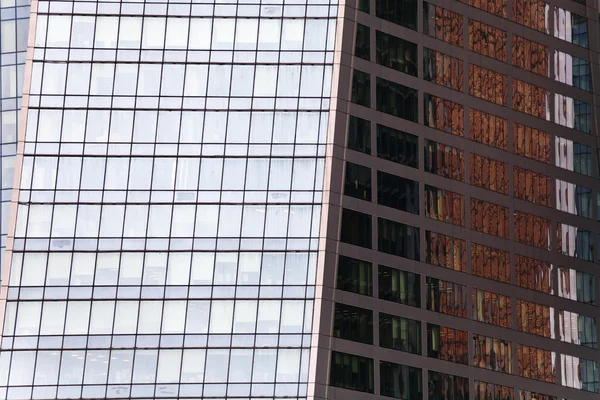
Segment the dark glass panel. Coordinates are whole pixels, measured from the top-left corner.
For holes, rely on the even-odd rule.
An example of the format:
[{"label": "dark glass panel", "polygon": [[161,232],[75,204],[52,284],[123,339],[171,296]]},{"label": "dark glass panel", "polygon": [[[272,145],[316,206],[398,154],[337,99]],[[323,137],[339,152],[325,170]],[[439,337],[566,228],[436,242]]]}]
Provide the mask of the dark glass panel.
[{"label": "dark glass panel", "polygon": [[361,260],[340,255],[338,262],[337,289],[368,296],[372,296],[372,282],[373,278],[372,271],[372,263]]},{"label": "dark glass panel", "polygon": [[442,176],[446,178],[452,179],[460,181],[464,181],[464,153],[462,150],[440,143],[425,139],[425,152],[424,167],[425,171]]},{"label": "dark glass panel", "polygon": [[417,53],[417,45],[413,43],[380,31],[376,31],[376,63],[396,70],[416,77],[418,72]]},{"label": "dark glass panel", "polygon": [[373,344],[373,311],[339,303],[336,303],[335,308],[333,336],[339,338],[369,344]]},{"label": "dark glass panel", "polygon": [[416,320],[390,315],[383,313],[379,313],[379,346],[393,349],[414,354],[421,354],[421,322]]},{"label": "dark glass panel", "polygon": [[418,168],[418,137],[414,135],[385,126],[377,124],[377,156],[387,160],[414,168]]},{"label": "dark glass panel", "polygon": [[418,91],[409,87],[377,77],[376,84],[377,110],[400,118],[406,119],[410,121],[417,122],[417,111]]},{"label": "dark glass panel", "polygon": [[426,281],[427,285],[427,309],[433,311],[458,317],[467,318],[467,290],[466,286],[430,277],[427,277]]},{"label": "dark glass panel", "polygon": [[370,60],[370,28],[367,26],[361,24],[357,24],[356,31],[355,56],[366,60]]},{"label": "dark glass panel", "polygon": [[429,400],[469,400],[469,379],[461,377],[429,370],[428,375],[428,382]]},{"label": "dark glass panel", "polygon": [[370,84],[370,74],[356,70],[354,70],[353,76],[351,102],[367,107],[370,107],[371,103]]},{"label": "dark glass panel", "polygon": [[376,15],[377,17],[414,30],[417,30],[417,0],[376,0]]},{"label": "dark glass panel", "polygon": [[419,228],[382,218],[378,218],[378,250],[385,253],[418,261],[420,260],[420,239]]},{"label": "dark glass panel", "polygon": [[349,162],[346,162],[346,168],[344,190],[345,195],[357,198],[362,200],[371,201],[371,169],[367,167]]},{"label": "dark glass panel", "polygon": [[419,215],[419,183],[415,181],[390,174],[381,171],[377,171],[377,188],[378,204]]},{"label": "dark glass panel", "polygon": [[468,332],[448,327],[431,324],[427,324],[427,353],[428,357],[451,362],[468,365]]},{"label": "dark glass panel", "polygon": [[330,382],[331,386],[371,393],[374,393],[374,381],[373,360],[368,358],[332,351]]},{"label": "dark glass panel", "polygon": [[422,380],[422,372],[420,368],[397,364],[389,362],[380,361],[380,394],[384,396],[396,398],[404,400],[420,400],[423,398],[422,389],[423,385]]},{"label": "dark glass panel", "polygon": [[378,273],[379,277],[378,283],[379,285],[379,298],[385,300],[416,307],[420,307],[420,275],[413,273],[379,265],[379,269]]},{"label": "dark glass panel", "polygon": [[423,51],[424,66],[424,80],[433,82],[437,84],[451,88],[458,91],[463,91],[464,81],[464,65],[463,60],[426,48]]},{"label": "dark glass panel", "polygon": [[371,215],[366,214],[347,209],[343,209],[340,239],[342,242],[362,247],[368,248],[372,248],[372,219]]},{"label": "dark glass panel", "polygon": [[349,119],[348,139],[348,143],[347,145],[349,149],[361,152],[367,154],[371,154],[371,121],[356,117],[351,115]]}]

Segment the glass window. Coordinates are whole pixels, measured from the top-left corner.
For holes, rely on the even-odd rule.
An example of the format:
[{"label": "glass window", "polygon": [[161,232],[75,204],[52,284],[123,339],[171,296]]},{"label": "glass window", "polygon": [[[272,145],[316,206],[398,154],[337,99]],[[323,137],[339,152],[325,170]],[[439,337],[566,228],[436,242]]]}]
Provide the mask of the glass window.
[{"label": "glass window", "polygon": [[[549,133],[520,124],[513,122],[513,152],[528,158],[547,163],[551,163],[551,136]],[[557,146],[557,153],[559,153],[559,146]],[[559,158],[560,154],[556,154]]]},{"label": "glass window", "polygon": [[453,375],[438,372],[430,370],[428,373],[429,400],[469,400],[469,379]]},{"label": "glass window", "polygon": [[497,160],[486,157],[473,153],[472,152],[469,158],[470,162],[470,180],[472,185],[503,194],[508,195],[509,185],[508,164]]},{"label": "glass window", "polygon": [[581,16],[575,14],[571,14],[572,43],[582,47],[587,48],[588,46],[588,38],[587,17]]},{"label": "glass window", "polygon": [[509,341],[473,334],[473,347],[474,351],[473,358],[473,365],[490,370],[510,374],[512,373],[512,343]]},{"label": "glass window", "polygon": [[442,8],[426,2],[423,2],[423,32],[428,35],[444,41],[452,45],[463,47],[463,16],[454,12]]},{"label": "glass window", "polygon": [[355,55],[355,56],[366,60],[370,60],[370,27],[357,23],[356,30]]},{"label": "glass window", "polygon": [[417,30],[417,0],[376,0],[376,15],[377,17],[414,30]]},{"label": "glass window", "polygon": [[464,106],[460,104],[424,93],[424,124],[434,129],[440,130],[458,136],[464,136]]},{"label": "glass window", "polygon": [[469,50],[506,63],[507,57],[507,32],[492,26],[480,22],[475,20],[469,19],[468,33],[469,35]]},{"label": "glass window", "polygon": [[556,179],[557,204],[556,208],[563,211],[586,218],[592,218],[592,190],[589,188],[569,182]]},{"label": "glass window", "polygon": [[551,383],[556,383],[556,353],[549,350],[540,349],[535,347],[518,344],[517,350],[518,360],[518,372],[519,376]]},{"label": "glass window", "polygon": [[383,313],[379,313],[379,346],[420,355],[422,351],[421,346],[421,322],[419,321]]},{"label": "glass window", "polygon": [[548,16],[549,9],[547,3],[541,0],[515,0],[512,5],[513,9],[512,17],[513,21],[530,28],[545,33],[549,33]]},{"label": "glass window", "polygon": [[471,205],[470,209],[471,217],[471,229],[506,239],[509,239],[510,235],[509,216],[509,209],[506,207],[483,201],[475,198],[471,198]]},{"label": "glass window", "polygon": [[420,260],[420,237],[419,228],[382,218],[378,218],[378,250],[385,253],[418,261]]},{"label": "glass window", "polygon": [[562,223],[557,223],[557,251],[562,254],[572,257],[587,261],[594,262],[594,236],[593,232]]},{"label": "glass window", "polygon": [[591,91],[590,70],[589,61],[575,57],[572,57],[572,65],[573,85],[578,88],[587,91]]},{"label": "glass window", "polygon": [[371,201],[371,169],[357,164],[352,163],[347,161],[345,174],[344,195],[345,195],[357,198],[362,200]]},{"label": "glass window", "polygon": [[377,77],[376,84],[377,110],[400,118],[406,119],[410,121],[417,122],[418,110],[417,101],[418,103],[418,90]]},{"label": "glass window", "polygon": [[413,273],[396,269],[381,265],[378,266],[378,274],[379,298],[385,300],[416,307],[420,307],[421,302],[420,291],[420,275]]},{"label": "glass window", "polygon": [[370,84],[370,74],[356,70],[355,69],[353,75],[351,100],[352,102],[366,107],[370,107],[371,103]]},{"label": "glass window", "polygon": [[587,134],[591,134],[592,130],[591,117],[591,105],[587,103],[578,100],[574,100],[574,129]]},{"label": "glass window", "polygon": [[415,181],[390,174],[381,171],[377,171],[377,198],[378,204],[419,215],[419,183]]},{"label": "glass window", "polygon": [[420,400],[423,398],[422,387],[422,372],[420,368],[413,367],[384,361],[380,361],[380,394],[384,396],[396,398],[404,400]]},{"label": "glass window", "polygon": [[516,254],[515,258],[516,280],[516,284],[521,287],[524,287],[529,289],[551,294],[553,293],[553,279],[554,281],[553,267],[550,263]]},{"label": "glass window", "polygon": [[463,90],[464,75],[463,60],[426,48],[424,48],[423,52],[424,66],[424,80],[432,82],[462,92]]},{"label": "glass window", "polygon": [[468,332],[443,326],[431,324],[427,324],[427,352],[428,357],[451,362],[468,365]]},{"label": "glass window", "polygon": [[471,264],[472,274],[481,277],[507,283],[511,283],[510,253],[506,251],[475,243],[471,243]]},{"label": "glass window", "polygon": [[479,381],[475,379],[474,384],[474,388],[475,400],[515,400],[514,393],[514,389],[510,387],[496,384]]},{"label": "glass window", "polygon": [[368,358],[354,355],[336,352],[332,352],[330,383],[331,386],[371,393],[374,393],[374,381],[373,360]]},{"label": "glass window", "polygon": [[[468,72],[469,76],[468,81],[470,95],[499,105],[507,106],[507,97],[508,89],[507,76],[503,74],[470,63],[468,67]],[[536,105],[536,110],[540,109],[539,113],[546,111],[546,101],[538,105],[540,97],[528,98],[520,100],[521,107],[527,107],[532,108],[532,104]],[[514,103],[516,99],[515,86],[513,82],[513,108],[518,109]],[[540,93],[541,99],[545,93]],[[524,100],[525,104],[521,104]],[[528,100],[530,103],[526,105]]]},{"label": "glass window", "polygon": [[469,137],[471,140],[504,150],[508,150],[508,122],[507,120],[494,115],[470,108],[469,111]]},{"label": "glass window", "polygon": [[517,299],[516,302],[517,329],[520,331],[544,337],[554,338],[554,308],[545,305],[519,299]]},{"label": "glass window", "polygon": [[518,400],[534,400],[532,399],[539,400],[559,400],[557,397],[539,393],[523,390],[519,390],[519,396]]},{"label": "glass window", "polygon": [[464,195],[426,185],[424,191],[425,197],[424,201],[425,205],[425,217],[459,226],[464,226],[465,222],[465,212]]},{"label": "glass window", "polygon": [[376,31],[376,60],[377,64],[382,65],[413,76],[417,76],[418,71],[417,54],[417,45],[413,43],[380,31]]},{"label": "glass window", "polygon": [[369,344],[373,344],[373,312],[374,311],[337,303],[336,302],[334,319],[333,336],[339,338]]},{"label": "glass window", "polygon": [[441,234],[430,231],[426,231],[425,235],[426,239],[426,262],[430,264],[462,272],[466,272],[466,243],[464,240]]},{"label": "glass window", "polygon": [[464,181],[464,153],[462,150],[440,143],[425,139],[425,158],[424,162],[425,166],[425,171],[448,178],[460,181]]},{"label": "glass window", "polygon": [[501,295],[493,292],[477,289],[472,289],[472,309],[473,307],[472,319],[481,322],[505,328],[512,328],[512,315],[511,298],[507,296]]},{"label": "glass window", "polygon": [[567,342],[591,348],[597,348],[596,318],[587,316],[572,312],[563,310],[559,310],[559,328],[561,341]]},{"label": "glass window", "polygon": [[427,277],[426,281],[427,287],[427,303],[426,308],[429,310],[458,317],[467,318],[467,290],[466,286],[430,277]]},{"label": "glass window", "polygon": [[[513,109],[538,118],[549,120],[550,116],[549,101],[550,103],[550,92],[545,88],[534,85],[517,79],[513,79],[512,90],[512,101]],[[561,110],[556,109],[555,112],[559,112]],[[558,104],[558,100],[554,102]]]},{"label": "glass window", "polygon": [[377,124],[377,157],[414,168],[418,168],[418,137],[414,135],[392,128]]},{"label": "glass window", "polygon": [[372,246],[372,219],[371,215],[366,214],[344,208],[342,214],[342,219],[340,241],[362,247],[371,248]]},{"label": "glass window", "polygon": [[372,282],[373,278],[372,273],[372,264],[365,261],[340,255],[338,261],[337,284],[337,289],[351,292],[369,296],[372,296]]},{"label": "glass window", "polygon": [[348,138],[348,143],[347,145],[349,149],[361,152],[367,154],[371,154],[371,122],[361,118],[350,115],[349,121]]},{"label": "glass window", "polygon": [[[512,39],[512,63],[519,68],[544,76],[549,76],[549,60],[550,54],[547,46],[538,43],[513,34]],[[559,67],[556,62],[555,63],[556,67]],[[556,73],[558,76],[558,71]]]},{"label": "glass window", "polygon": [[370,0],[358,0],[358,10],[366,13],[370,13]]}]

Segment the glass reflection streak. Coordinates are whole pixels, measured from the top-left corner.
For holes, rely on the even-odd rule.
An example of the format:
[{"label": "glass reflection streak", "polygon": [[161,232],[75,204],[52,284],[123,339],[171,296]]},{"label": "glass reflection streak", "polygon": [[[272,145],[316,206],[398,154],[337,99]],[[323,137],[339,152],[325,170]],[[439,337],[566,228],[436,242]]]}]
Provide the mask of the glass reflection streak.
[{"label": "glass reflection streak", "polygon": [[58,1],[39,1],[33,57],[28,63],[32,75],[15,235],[0,363],[0,398],[88,398],[275,397],[304,398],[306,394],[326,135],[337,4],[298,4],[193,4],[181,3],[75,3],[67,9]]}]

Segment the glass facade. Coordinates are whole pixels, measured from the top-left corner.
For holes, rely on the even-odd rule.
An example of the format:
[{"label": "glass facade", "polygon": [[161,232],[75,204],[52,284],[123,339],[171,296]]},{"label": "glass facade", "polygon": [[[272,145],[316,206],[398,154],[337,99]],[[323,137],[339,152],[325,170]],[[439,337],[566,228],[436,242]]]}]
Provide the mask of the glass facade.
[{"label": "glass facade", "polygon": [[1,171],[0,256],[4,264],[1,295],[0,399],[137,399],[289,400],[387,398],[410,400],[593,400],[600,392],[597,304],[600,227],[599,150],[594,75],[599,76],[598,3],[543,0],[345,0],[120,0],[0,0]]},{"label": "glass facade", "polygon": [[[280,2],[212,3],[136,3],[39,1],[35,3],[34,47],[27,65],[31,75],[22,160],[16,221],[0,359],[0,397],[13,399],[88,398],[306,397],[325,154],[336,20],[337,4],[305,2],[287,6]],[[22,49],[24,30],[2,20],[2,62]],[[3,104],[17,104],[16,77],[23,69],[3,64]],[[3,137],[10,142],[10,118],[17,113],[3,110]]]}]

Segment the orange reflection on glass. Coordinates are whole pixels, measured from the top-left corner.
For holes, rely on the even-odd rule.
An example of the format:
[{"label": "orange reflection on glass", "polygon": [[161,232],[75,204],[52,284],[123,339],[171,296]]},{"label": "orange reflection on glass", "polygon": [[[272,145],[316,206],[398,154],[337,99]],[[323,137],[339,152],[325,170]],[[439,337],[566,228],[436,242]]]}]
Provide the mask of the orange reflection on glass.
[{"label": "orange reflection on glass", "polygon": [[427,309],[432,311],[463,318],[467,318],[467,290],[466,286],[430,277],[427,277]]},{"label": "orange reflection on glass", "polygon": [[549,338],[554,336],[554,329],[553,322],[551,323],[550,315],[553,310],[551,307],[544,305],[519,299],[516,300],[517,316],[517,328],[519,331],[528,333]]},{"label": "orange reflection on glass", "polygon": [[473,64],[469,64],[468,72],[469,74],[469,94],[475,97],[500,105],[507,105],[507,76],[498,72],[493,71]]},{"label": "orange reflection on glass", "polygon": [[514,197],[533,203],[551,207],[552,179],[548,176],[532,171],[515,166],[513,170],[514,190]]},{"label": "orange reflection on glass", "polygon": [[471,229],[477,231],[500,237],[506,239],[510,238],[509,215],[509,209],[506,207],[483,201],[475,198],[471,198]]},{"label": "orange reflection on glass", "polygon": [[455,225],[464,226],[465,221],[464,202],[464,195],[446,190],[441,189],[426,185],[425,188],[425,213],[426,217]]},{"label": "orange reflection on glass", "polygon": [[462,364],[468,364],[468,332],[443,326],[428,324],[428,357],[434,358],[451,362]]},{"label": "orange reflection on glass", "polygon": [[551,163],[551,135],[541,130],[536,129],[514,122],[513,123],[513,149],[514,153],[539,161],[546,163]]},{"label": "orange reflection on glass", "polygon": [[506,283],[510,283],[510,253],[505,251],[475,243],[471,243],[471,266],[473,275]]},{"label": "orange reflection on glass", "polygon": [[470,139],[478,142],[504,150],[508,150],[508,121],[500,117],[474,109],[469,109],[469,129]]},{"label": "orange reflection on glass", "polygon": [[464,83],[464,64],[463,60],[430,49],[424,48],[425,74],[425,80],[433,82],[439,85],[445,86],[461,92],[463,91]]},{"label": "orange reflection on glass", "polygon": [[548,33],[547,25],[548,6],[543,0],[514,0],[512,4],[513,12],[512,17],[515,22],[541,32]]},{"label": "orange reflection on glass", "polygon": [[512,50],[512,62],[514,66],[547,77],[549,74],[549,51],[547,46],[535,42],[513,34],[512,41],[513,45]]},{"label": "orange reflection on glass", "polygon": [[497,400],[514,400],[514,389],[511,387],[490,383],[475,380],[474,382],[475,400],[488,400],[492,399]]},{"label": "orange reflection on glass", "polygon": [[551,383],[556,383],[556,369],[554,360],[556,359],[556,353],[549,350],[541,349],[520,344],[518,346],[518,372],[519,376]]},{"label": "orange reflection on glass", "polygon": [[448,145],[432,141],[425,139],[425,156],[424,165],[425,171],[439,175],[453,180],[464,181],[464,152],[461,150]]},{"label": "orange reflection on glass", "polygon": [[470,184],[476,186],[507,195],[509,189],[508,166],[506,163],[479,155],[471,152],[470,159]]},{"label": "orange reflection on glass", "polygon": [[512,344],[510,341],[474,334],[473,337],[473,348],[474,352],[473,357],[473,365],[477,367],[510,374],[512,373]]},{"label": "orange reflection on glass", "polygon": [[488,291],[476,289],[472,289],[472,296],[473,320],[506,328],[512,328],[512,319],[511,298],[507,296],[502,295]]},{"label": "orange reflection on glass", "polygon": [[[452,45],[463,47],[463,18],[460,14],[435,6],[435,32],[429,34]],[[433,5],[429,5],[429,7],[433,7]]]},{"label": "orange reflection on glass", "polygon": [[464,108],[461,104],[430,95],[426,93],[424,96],[425,104],[425,125],[430,127],[436,129],[459,136],[464,136]]},{"label": "orange reflection on glass", "polygon": [[551,221],[545,218],[518,211],[514,211],[515,241],[539,248],[550,250],[550,235]]},{"label": "orange reflection on glass", "polygon": [[430,264],[457,271],[466,272],[466,243],[464,240],[430,231],[426,231],[426,262]]},{"label": "orange reflection on glass", "polygon": [[506,62],[507,58],[507,32],[500,29],[480,22],[475,20],[469,20],[469,25],[468,29],[469,33],[469,49],[475,52],[491,58]]},{"label": "orange reflection on glass", "polygon": [[545,293],[552,294],[553,292],[553,269],[550,263],[517,254],[515,258],[516,280],[516,284],[521,287]]},{"label": "orange reflection on glass", "polygon": [[[499,16],[505,18],[507,17],[507,5],[506,0],[468,0],[469,5],[482,10]],[[466,4],[467,0],[458,0]]]},{"label": "orange reflection on glass", "polygon": [[549,91],[541,87],[515,79],[513,79],[512,93],[513,109],[535,117],[549,120]]}]

